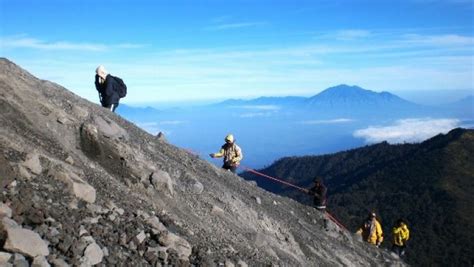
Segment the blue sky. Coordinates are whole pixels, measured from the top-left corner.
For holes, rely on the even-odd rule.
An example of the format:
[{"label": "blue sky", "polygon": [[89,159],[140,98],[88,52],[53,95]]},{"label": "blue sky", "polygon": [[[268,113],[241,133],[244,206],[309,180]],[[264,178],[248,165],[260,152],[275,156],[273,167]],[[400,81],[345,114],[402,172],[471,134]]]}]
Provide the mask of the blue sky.
[{"label": "blue sky", "polygon": [[221,1],[140,1],[0,0],[0,56],[8,58],[41,78],[59,83],[82,97],[97,102],[97,94],[93,85],[94,69],[101,63],[113,74],[122,77],[130,88],[125,103],[188,101],[242,97],[297,95],[313,95],[328,87],[343,83],[360,86],[376,91],[439,90],[473,89],[474,39],[474,2],[470,0],[382,0],[280,1]]}]

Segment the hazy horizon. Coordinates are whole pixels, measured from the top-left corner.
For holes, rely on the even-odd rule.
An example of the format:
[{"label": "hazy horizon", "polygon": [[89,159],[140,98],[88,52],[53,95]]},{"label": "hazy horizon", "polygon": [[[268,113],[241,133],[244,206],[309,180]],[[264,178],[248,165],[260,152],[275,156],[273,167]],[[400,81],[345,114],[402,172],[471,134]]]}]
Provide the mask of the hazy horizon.
[{"label": "hazy horizon", "polygon": [[[474,96],[474,89],[448,89],[444,90],[440,89],[436,90],[416,90],[386,91],[404,99],[413,102],[417,104],[437,106],[454,102],[470,96]],[[211,99],[207,99],[192,101],[163,101],[141,102],[130,102],[125,99],[121,102],[133,107],[150,107],[158,109],[179,108],[186,108],[204,106],[212,104],[216,104],[231,99],[246,100],[250,100],[262,97],[289,97],[293,96],[298,97],[311,97],[318,94],[321,90],[317,93],[300,95],[270,95],[248,96],[225,98]],[[378,93],[382,91],[374,91]]]}]

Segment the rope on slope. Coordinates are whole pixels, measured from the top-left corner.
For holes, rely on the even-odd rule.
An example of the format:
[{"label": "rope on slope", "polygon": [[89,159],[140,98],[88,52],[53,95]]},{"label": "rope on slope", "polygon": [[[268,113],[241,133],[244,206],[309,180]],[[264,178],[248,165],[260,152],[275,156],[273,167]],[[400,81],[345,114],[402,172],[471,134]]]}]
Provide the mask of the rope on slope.
[{"label": "rope on slope", "polygon": [[[241,168],[249,172],[260,176],[285,185],[292,187],[301,191],[305,193],[309,193],[309,190],[305,188],[300,187],[280,179],[267,175],[250,168],[243,166],[238,166]],[[349,232],[349,230],[340,222],[332,215],[327,211],[325,211],[326,216],[337,225],[342,229],[343,229]]]},{"label": "rope on slope", "polygon": [[[239,164],[239,168],[254,174],[271,180],[297,189],[307,194],[309,191],[308,189],[297,186],[291,183],[285,181],[262,173],[250,168],[240,165]],[[342,229],[343,229],[349,232],[349,230],[340,222],[332,215],[326,210],[325,213],[327,217]],[[201,154],[197,153],[190,149],[184,149],[189,153],[198,156]]]}]

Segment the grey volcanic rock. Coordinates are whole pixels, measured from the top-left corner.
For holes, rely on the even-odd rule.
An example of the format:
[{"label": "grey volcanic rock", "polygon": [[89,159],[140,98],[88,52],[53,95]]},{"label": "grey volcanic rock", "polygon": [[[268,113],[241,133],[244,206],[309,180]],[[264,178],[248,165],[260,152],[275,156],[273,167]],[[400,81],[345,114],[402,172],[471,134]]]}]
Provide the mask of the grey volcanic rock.
[{"label": "grey volcanic rock", "polygon": [[7,239],[4,245],[4,249],[11,252],[17,252],[31,257],[40,256],[45,256],[49,255],[48,247],[38,234],[30,230],[18,227],[13,228],[6,228],[7,235]]},{"label": "grey volcanic rock", "polygon": [[6,216],[10,218],[12,217],[12,211],[10,207],[4,203],[0,203],[0,217]]},{"label": "grey volcanic rock", "polygon": [[5,264],[9,261],[12,256],[10,253],[2,252],[0,252],[0,265],[4,265]]},{"label": "grey volcanic rock", "polygon": [[71,193],[78,198],[85,201],[89,203],[94,203],[96,198],[96,190],[77,175],[72,172],[67,173],[64,171],[53,171],[48,173],[58,180],[64,182]]},{"label": "grey volcanic rock", "polygon": [[109,119],[105,119],[101,116],[94,116],[93,119],[97,128],[101,134],[102,134],[106,137],[116,139],[124,139],[128,138],[128,135],[126,131],[115,123],[113,120]]},{"label": "grey volcanic rock", "polygon": [[50,267],[51,265],[49,264],[44,256],[36,256],[33,261],[31,267]]},{"label": "grey volcanic rock", "polygon": [[151,175],[150,179],[151,183],[155,188],[156,189],[171,195],[174,195],[173,182],[170,176],[167,172],[159,170],[158,170]]},{"label": "grey volcanic rock", "polygon": [[86,265],[94,265],[99,263],[102,262],[103,257],[104,255],[102,250],[99,245],[98,245],[94,242],[87,246],[87,247],[84,252],[84,257],[80,260]]},{"label": "grey volcanic rock", "polygon": [[[14,251],[26,257],[26,263],[35,261],[34,257],[50,255],[45,259],[51,264],[61,266],[99,265],[104,266],[216,266],[220,265],[235,266],[397,266],[404,264],[382,250],[354,240],[352,235],[330,222],[326,232],[322,225],[324,215],[310,207],[304,206],[292,200],[271,194],[229,172],[223,171],[204,160],[147,133],[110,111],[77,96],[57,84],[38,79],[6,59],[0,59],[0,182],[5,189],[0,196],[0,203],[7,203],[12,215],[5,208],[0,235],[0,241],[6,241],[0,252]],[[30,251],[17,239],[13,240],[15,235],[27,235],[28,244],[37,243],[37,249]],[[6,254],[0,254],[11,264],[14,260]]]},{"label": "grey volcanic rock", "polygon": [[159,240],[160,244],[164,246],[175,250],[180,258],[186,259],[191,255],[192,249],[191,245],[184,239],[172,233],[168,232],[167,232],[160,236]]},{"label": "grey volcanic rock", "polygon": [[33,154],[29,154],[26,156],[26,160],[21,164],[28,169],[34,174],[40,174],[42,171],[42,167],[39,159],[39,155],[35,153],[31,153]]}]

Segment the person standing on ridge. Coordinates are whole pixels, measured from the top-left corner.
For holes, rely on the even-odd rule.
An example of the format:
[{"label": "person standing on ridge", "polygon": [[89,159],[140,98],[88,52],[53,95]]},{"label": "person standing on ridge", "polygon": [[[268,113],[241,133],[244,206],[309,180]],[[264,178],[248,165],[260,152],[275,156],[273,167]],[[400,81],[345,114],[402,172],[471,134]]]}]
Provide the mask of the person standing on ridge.
[{"label": "person standing on ridge", "polygon": [[396,253],[400,257],[404,255],[407,242],[409,239],[410,235],[409,230],[406,224],[402,219],[398,219],[395,226],[393,228],[392,232],[393,238],[393,242],[392,251]]},{"label": "person standing on ridge", "polygon": [[225,138],[225,144],[223,145],[218,153],[212,153],[211,152],[210,157],[214,158],[218,158],[223,157],[223,163],[224,161],[222,168],[228,170],[233,171],[231,172],[236,173],[236,170],[240,163],[240,162],[243,158],[242,150],[241,149],[235,142],[234,136],[232,134],[228,134]]},{"label": "person standing on ridge", "polygon": [[327,189],[322,182],[321,178],[317,177],[314,181],[314,186],[308,190],[308,194],[312,195],[314,197],[313,199],[313,203],[316,209],[317,209],[324,212],[326,208],[326,199]]},{"label": "person standing on ridge", "polygon": [[120,96],[118,91],[120,86],[117,81],[112,75],[108,74],[104,66],[101,65],[96,68],[95,83],[96,88],[99,93],[99,96],[102,107],[104,107],[114,112],[116,108],[117,108],[119,104]]},{"label": "person standing on ridge", "polygon": [[365,241],[378,247],[379,247],[383,240],[383,233],[381,225],[377,219],[376,220],[376,216],[375,212],[371,212],[368,217],[364,222],[361,227],[357,230],[356,234],[361,234],[364,241]]}]

